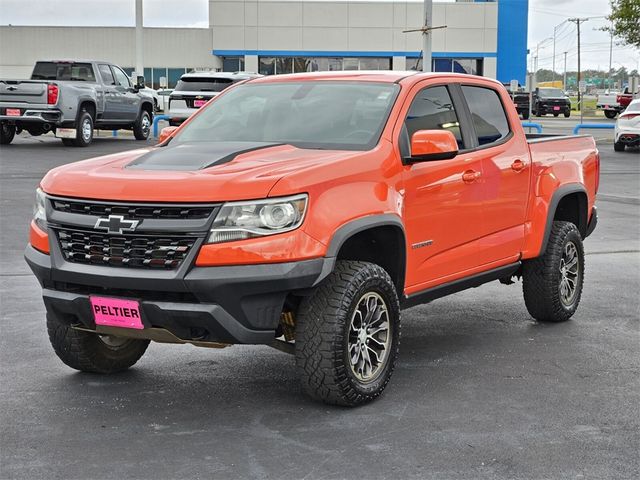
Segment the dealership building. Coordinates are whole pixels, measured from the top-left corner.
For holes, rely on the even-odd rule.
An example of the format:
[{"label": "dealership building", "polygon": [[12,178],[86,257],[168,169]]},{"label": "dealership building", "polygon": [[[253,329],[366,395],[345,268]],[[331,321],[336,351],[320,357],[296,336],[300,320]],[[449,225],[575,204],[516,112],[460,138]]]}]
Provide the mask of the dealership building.
[{"label": "dealership building", "polygon": [[[159,88],[161,76],[167,78],[171,88],[182,74],[195,69],[231,71],[241,70],[269,74],[332,70],[400,70],[415,69],[421,56],[421,32],[403,32],[423,26],[423,3],[419,1],[339,1],[209,0],[209,28],[144,28],[144,75],[149,85]],[[479,74],[508,82],[514,78],[524,85],[526,74],[528,0],[460,0],[446,3],[433,2],[433,27],[444,26],[432,32],[433,70]],[[27,78],[36,60],[69,58],[106,60],[120,65],[131,72],[135,63],[135,27],[82,27],[0,26],[0,78]]]}]

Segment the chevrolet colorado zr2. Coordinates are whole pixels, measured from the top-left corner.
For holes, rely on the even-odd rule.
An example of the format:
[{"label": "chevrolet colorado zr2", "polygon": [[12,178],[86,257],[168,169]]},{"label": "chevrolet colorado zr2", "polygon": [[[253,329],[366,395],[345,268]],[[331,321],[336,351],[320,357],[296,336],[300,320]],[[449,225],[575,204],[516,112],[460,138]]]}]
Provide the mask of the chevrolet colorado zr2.
[{"label": "chevrolet colorado zr2", "polygon": [[452,74],[327,72],[255,78],[230,86],[178,128],[165,128],[158,145],[56,167],[39,184],[26,259],[42,286],[50,340],[57,355],[70,367],[86,372],[113,373],[132,367],[144,353],[150,340],[219,348],[234,344],[265,344],[293,353],[304,392],[326,403],[354,406],[377,398],[388,384],[398,358],[402,309],[491,281],[522,278],[525,305],[532,316],[542,322],[566,322],[578,309],[584,278],[583,240],[595,229],[600,154],[590,136],[525,136],[509,94],[501,84],[485,78]]}]

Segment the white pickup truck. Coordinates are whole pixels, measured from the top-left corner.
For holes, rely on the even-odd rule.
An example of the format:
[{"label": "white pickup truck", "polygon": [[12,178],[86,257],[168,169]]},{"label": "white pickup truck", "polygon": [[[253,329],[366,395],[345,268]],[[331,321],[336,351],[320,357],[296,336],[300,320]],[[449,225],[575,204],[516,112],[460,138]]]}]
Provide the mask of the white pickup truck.
[{"label": "white pickup truck", "polygon": [[144,77],[138,77],[135,85],[121,68],[108,62],[76,60],[37,61],[30,80],[0,79],[0,144],[10,144],[16,134],[24,130],[35,136],[51,131],[67,145],[83,147],[92,143],[94,129],[131,129],[138,140],[147,140],[151,129],[154,105],[151,96],[140,91],[144,88]]}]

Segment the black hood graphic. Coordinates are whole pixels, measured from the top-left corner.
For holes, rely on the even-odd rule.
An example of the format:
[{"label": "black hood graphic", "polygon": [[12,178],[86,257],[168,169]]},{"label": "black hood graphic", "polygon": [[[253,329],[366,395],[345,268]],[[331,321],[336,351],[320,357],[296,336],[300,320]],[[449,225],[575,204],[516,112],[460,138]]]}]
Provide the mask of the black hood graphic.
[{"label": "black hood graphic", "polygon": [[145,154],[128,164],[125,168],[147,170],[192,171],[200,170],[230,162],[241,154],[261,149],[282,145],[278,143],[258,142],[208,142],[160,147]]}]

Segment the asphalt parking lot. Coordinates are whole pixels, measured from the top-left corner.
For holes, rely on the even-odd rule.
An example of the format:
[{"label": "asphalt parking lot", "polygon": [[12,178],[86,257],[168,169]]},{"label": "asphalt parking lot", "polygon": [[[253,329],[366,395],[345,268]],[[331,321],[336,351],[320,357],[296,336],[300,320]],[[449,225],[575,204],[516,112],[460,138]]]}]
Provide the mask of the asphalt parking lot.
[{"label": "asphalt parking lot", "polygon": [[238,346],[222,350],[152,344],[143,359],[129,372],[108,377],[77,373],[60,363],[48,343],[39,286],[22,259],[35,188],[47,169],[70,162],[145,145],[127,138],[98,138],[89,149],[70,149],[51,137],[19,138],[0,150],[1,232],[1,341],[0,478],[58,479],[187,478],[243,478],[310,479],[314,478],[559,479],[564,478],[631,479],[640,476],[640,151],[614,152],[608,133],[598,133],[602,161],[598,228],[586,242],[586,273],[582,304],[571,322],[546,326],[533,321],[525,309],[520,282],[510,286],[494,283],[405,311],[399,365],[383,398],[358,409],[344,409],[315,404],[302,395],[295,376],[293,358],[268,347]]}]

